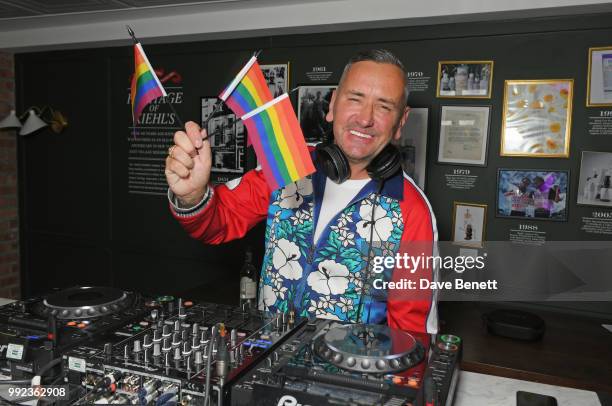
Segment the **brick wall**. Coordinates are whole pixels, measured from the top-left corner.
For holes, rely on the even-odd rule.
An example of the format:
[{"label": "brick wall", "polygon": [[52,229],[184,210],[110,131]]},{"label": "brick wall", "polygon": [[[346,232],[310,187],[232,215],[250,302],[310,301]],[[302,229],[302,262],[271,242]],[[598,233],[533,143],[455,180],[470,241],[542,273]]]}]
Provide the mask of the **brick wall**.
[{"label": "brick wall", "polygon": [[[11,298],[19,298],[20,294],[19,232],[17,178],[17,135],[15,130],[0,130],[0,297]],[[14,75],[14,60],[12,54],[0,52],[0,119],[4,118],[14,107],[15,102],[14,91],[15,84]]]}]

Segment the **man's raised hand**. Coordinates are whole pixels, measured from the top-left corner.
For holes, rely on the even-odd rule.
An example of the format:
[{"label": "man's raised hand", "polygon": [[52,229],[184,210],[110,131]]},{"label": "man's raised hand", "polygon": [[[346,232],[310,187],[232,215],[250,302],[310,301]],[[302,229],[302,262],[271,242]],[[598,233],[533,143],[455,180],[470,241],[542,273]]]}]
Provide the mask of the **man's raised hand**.
[{"label": "man's raised hand", "polygon": [[202,129],[194,122],[190,121],[185,124],[185,131],[177,131],[174,136],[174,144],[169,148],[166,160],[165,174],[169,186],[183,207],[192,207],[201,201],[207,189],[211,170],[211,150],[206,131]]}]

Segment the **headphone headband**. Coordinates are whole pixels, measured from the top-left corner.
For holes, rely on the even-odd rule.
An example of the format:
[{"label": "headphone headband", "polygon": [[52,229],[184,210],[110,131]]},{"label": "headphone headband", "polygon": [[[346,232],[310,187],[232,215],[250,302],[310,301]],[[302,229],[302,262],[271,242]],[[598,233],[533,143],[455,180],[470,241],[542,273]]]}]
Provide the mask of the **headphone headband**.
[{"label": "headphone headband", "polygon": [[[326,134],[324,138],[325,141],[317,145],[315,150],[317,162],[327,176],[336,183],[340,184],[350,178],[351,174],[350,165],[345,155],[338,145],[333,143],[333,137]],[[393,144],[387,144],[379,154],[373,158],[366,168],[366,170],[371,178],[377,181],[383,181],[393,176],[401,167],[400,155],[398,150]]]}]

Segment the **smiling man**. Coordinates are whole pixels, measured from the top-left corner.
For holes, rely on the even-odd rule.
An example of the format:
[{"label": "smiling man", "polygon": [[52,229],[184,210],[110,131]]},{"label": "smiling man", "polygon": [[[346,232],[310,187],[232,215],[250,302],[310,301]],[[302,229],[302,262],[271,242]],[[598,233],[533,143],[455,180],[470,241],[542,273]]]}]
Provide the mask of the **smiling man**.
[{"label": "smiling man", "polygon": [[[432,295],[413,298],[373,288],[372,257],[393,257],[404,251],[410,242],[430,242],[438,239],[435,220],[428,201],[412,179],[400,170],[398,152],[390,141],[398,139],[408,115],[405,67],[395,56],[386,50],[372,50],[357,54],[346,65],[338,87],[332,97],[326,120],[333,124],[333,135],[312,152],[318,172],[278,190],[270,190],[261,171],[256,169],[224,185],[209,187],[211,160],[209,142],[201,140],[207,133],[192,122],[186,124],[186,130],[176,133],[166,161],[166,171],[171,211],[191,236],[209,244],[217,244],[244,236],[249,229],[267,216],[265,250],[259,288],[260,308],[273,312],[294,310],[298,315],[321,317],[351,322],[384,323],[406,330],[437,333],[437,315]],[[389,281],[399,277],[393,269],[387,269],[382,277]]]},{"label": "smiling man", "polygon": [[406,82],[404,70],[395,64],[365,60],[349,63],[343,74],[337,91],[333,94],[327,119],[333,126],[335,142],[346,156],[351,168],[351,179],[364,179],[368,177],[366,167],[392,139],[399,140],[401,128],[405,123],[409,110],[406,106]]}]

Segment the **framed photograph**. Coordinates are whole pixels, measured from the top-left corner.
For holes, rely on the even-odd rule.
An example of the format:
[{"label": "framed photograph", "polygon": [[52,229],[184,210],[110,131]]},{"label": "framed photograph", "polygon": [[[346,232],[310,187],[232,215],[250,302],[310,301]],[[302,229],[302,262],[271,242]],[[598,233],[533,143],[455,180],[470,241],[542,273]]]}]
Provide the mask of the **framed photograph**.
[{"label": "framed photograph", "polygon": [[286,64],[270,64],[260,65],[262,72],[267,83],[273,98],[275,98],[289,91],[289,71],[290,65],[288,61]]},{"label": "framed photograph", "polygon": [[427,153],[428,119],[429,108],[412,108],[408,116],[406,123],[402,129],[400,139],[395,143],[400,151],[403,169],[417,184],[423,190],[425,190],[426,161]]},{"label": "framed photograph", "polygon": [[489,125],[490,119],[490,106],[441,106],[441,114],[440,135],[438,153],[438,163],[444,163],[482,166],[486,165]]},{"label": "framed photograph", "polygon": [[577,204],[586,205],[612,207],[612,152],[607,152],[582,151],[579,179]]},{"label": "framed photograph", "polygon": [[[223,183],[240,176],[245,172],[245,153],[246,129],[242,121],[224,104],[210,120],[207,126],[211,148],[212,157],[211,180],[215,183]],[[204,122],[211,114],[215,105],[219,99],[215,97],[201,97],[201,125],[204,126]]]},{"label": "framed photograph", "polygon": [[587,85],[587,106],[591,107],[604,106],[612,106],[612,46],[607,47],[589,48],[588,78]]},{"label": "framed photograph", "polygon": [[491,98],[491,93],[493,78],[493,61],[440,61],[438,64],[437,89],[436,95],[440,98]]},{"label": "framed photograph", "polygon": [[459,202],[454,202],[453,213],[453,231],[452,240],[454,244],[472,247],[482,247],[485,236],[487,205]]},{"label": "framed photograph", "polygon": [[573,90],[573,79],[562,79],[560,80],[509,80],[505,81],[504,105],[502,123],[501,156],[541,157],[548,158],[569,158],[571,121]]},{"label": "framed photograph", "polygon": [[335,85],[321,85],[319,86],[300,86],[298,93],[298,119],[307,143],[317,143],[321,141],[324,134],[332,129],[332,125],[324,119],[329,110],[329,106],[333,92],[338,87]]},{"label": "framed photograph", "polygon": [[547,170],[499,169],[497,181],[497,216],[511,218],[562,221],[567,221],[568,215],[569,181],[569,170]]}]

